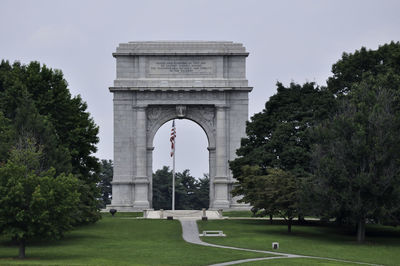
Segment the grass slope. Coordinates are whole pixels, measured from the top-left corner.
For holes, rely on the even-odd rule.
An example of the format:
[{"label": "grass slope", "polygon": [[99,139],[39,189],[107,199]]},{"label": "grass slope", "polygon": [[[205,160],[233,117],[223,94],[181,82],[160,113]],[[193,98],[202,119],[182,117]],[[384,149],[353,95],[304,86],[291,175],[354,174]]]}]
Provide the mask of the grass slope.
[{"label": "grass slope", "polygon": [[181,235],[181,226],[179,221],[137,219],[130,216],[139,216],[135,214],[118,214],[114,218],[105,213],[103,219],[94,225],[80,227],[66,235],[64,239],[57,241],[38,241],[28,243],[26,251],[28,259],[24,260],[15,259],[18,252],[17,246],[11,245],[8,239],[0,238],[0,265],[18,264],[41,265],[205,265],[214,263],[262,256],[262,254],[235,251],[195,245],[184,242]]},{"label": "grass slope", "polygon": [[[380,226],[368,226],[366,241],[364,244],[357,244],[354,233],[337,227],[319,226],[304,226],[296,225],[292,227],[293,232],[291,234],[287,233],[287,226],[278,224],[270,225],[269,221],[261,220],[212,220],[205,222],[199,221],[199,231],[206,230],[223,230],[227,237],[223,238],[210,238],[202,237],[203,241],[216,244],[264,250],[272,250],[271,245],[272,242],[279,242],[280,246],[279,252],[282,252],[323,257],[337,258],[347,260],[381,264],[388,265],[400,265],[400,229],[396,228]],[[271,261],[253,262],[250,265],[299,265],[297,264],[291,264],[291,260],[280,259]],[[323,261],[319,262],[306,259],[300,259],[307,261],[303,265],[341,265],[341,263]]]},{"label": "grass slope", "polygon": [[223,216],[228,217],[250,217],[248,218],[252,217],[252,212],[250,211],[224,211],[223,214]]},{"label": "grass slope", "polygon": [[321,266],[360,266],[360,264],[350,263],[339,262],[335,261],[323,260],[316,259],[298,258],[292,258],[288,259],[284,258],[286,259],[281,259],[267,260],[252,262],[238,264],[236,265],[248,266],[275,265],[296,266],[308,266],[312,265]]}]

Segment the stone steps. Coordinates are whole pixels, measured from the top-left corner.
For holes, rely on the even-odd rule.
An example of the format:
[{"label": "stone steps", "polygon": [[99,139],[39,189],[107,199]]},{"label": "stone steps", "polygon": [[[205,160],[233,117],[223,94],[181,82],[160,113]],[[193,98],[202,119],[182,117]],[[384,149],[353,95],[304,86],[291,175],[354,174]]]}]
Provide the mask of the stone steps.
[{"label": "stone steps", "polygon": [[142,217],[149,219],[165,219],[169,216],[171,216],[175,219],[185,218],[196,219],[201,219],[205,216],[209,219],[223,219],[222,212],[218,211],[210,210],[156,210],[158,211],[152,210],[144,210],[144,216]]}]

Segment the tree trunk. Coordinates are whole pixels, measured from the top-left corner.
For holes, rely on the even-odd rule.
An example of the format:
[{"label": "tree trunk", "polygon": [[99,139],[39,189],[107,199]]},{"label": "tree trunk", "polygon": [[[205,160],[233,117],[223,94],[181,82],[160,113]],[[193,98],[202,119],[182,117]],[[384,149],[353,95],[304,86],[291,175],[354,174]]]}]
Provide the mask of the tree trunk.
[{"label": "tree trunk", "polygon": [[292,222],[292,218],[288,219],[288,233],[291,233]]},{"label": "tree trunk", "polygon": [[270,224],[274,223],[273,222],[273,215],[271,213],[269,216],[270,220]]},{"label": "tree trunk", "polygon": [[362,242],[365,240],[365,218],[360,218],[359,222],[358,220],[357,229],[357,242],[361,243]]},{"label": "tree trunk", "polygon": [[25,239],[20,239],[19,242],[19,254],[18,258],[23,259],[25,258],[25,248],[26,242],[25,244]]}]

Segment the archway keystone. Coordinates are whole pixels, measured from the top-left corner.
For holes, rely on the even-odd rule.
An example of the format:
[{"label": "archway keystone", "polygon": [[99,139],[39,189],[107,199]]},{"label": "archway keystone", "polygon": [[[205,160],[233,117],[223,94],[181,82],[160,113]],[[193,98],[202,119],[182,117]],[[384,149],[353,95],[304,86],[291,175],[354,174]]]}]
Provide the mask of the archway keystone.
[{"label": "archway keystone", "polygon": [[110,90],[114,96],[114,176],[112,184],[112,204],[106,207],[126,211],[134,211],[152,208],[152,164],[153,140],[156,133],[163,124],[172,119],[189,119],[198,124],[206,133],[208,140],[210,187],[210,209],[246,209],[249,205],[239,204],[230,194],[234,181],[228,166],[228,161],[234,159],[236,150],[240,145],[240,139],[245,136],[245,123],[248,117],[248,94],[252,89],[248,84],[245,74],[245,60],[248,54],[242,44],[230,42],[131,42],[120,44],[114,54],[117,64],[117,76]]}]

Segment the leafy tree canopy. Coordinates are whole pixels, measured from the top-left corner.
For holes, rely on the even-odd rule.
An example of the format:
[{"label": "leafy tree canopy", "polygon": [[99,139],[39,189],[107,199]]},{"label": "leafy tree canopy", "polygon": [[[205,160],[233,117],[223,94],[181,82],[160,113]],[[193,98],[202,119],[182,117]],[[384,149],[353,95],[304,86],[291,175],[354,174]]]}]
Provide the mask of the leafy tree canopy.
[{"label": "leafy tree canopy", "polygon": [[229,163],[235,179],[241,175],[241,168],[246,165],[257,165],[265,171],[269,167],[273,167],[291,171],[300,176],[310,171],[309,164],[311,146],[311,141],[307,130],[318,121],[326,117],[334,105],[333,96],[325,90],[318,87],[313,83],[307,83],[302,86],[297,84],[291,83],[289,87],[284,87],[282,83],[277,83],[277,93],[270,98],[262,112],[255,114],[247,124],[246,131],[247,137],[242,139],[241,146],[237,151],[238,158]]},{"label": "leafy tree canopy", "polygon": [[389,222],[395,224],[400,223],[399,197],[400,177],[400,158],[398,152],[400,140],[398,133],[400,128],[399,118],[400,112],[400,43],[392,43],[383,45],[374,51],[363,48],[353,54],[345,54],[333,67],[334,76],[328,80],[328,88],[338,95],[339,108],[329,118],[316,128],[316,145],[313,155],[315,166],[315,174],[314,178],[315,194],[321,196],[313,202],[317,203],[320,214],[358,224],[357,240],[363,241],[365,237],[365,223],[367,219],[379,222]]},{"label": "leafy tree canopy", "polygon": [[68,89],[67,84],[61,71],[51,69],[37,62],[32,62],[26,66],[16,62],[12,65],[7,61],[1,61],[0,66],[0,114],[0,130],[7,132],[5,136],[0,137],[0,158],[4,164],[7,159],[10,146],[17,141],[19,137],[29,133],[43,149],[43,156],[41,163],[44,170],[54,166],[57,175],[64,173],[71,173],[78,177],[81,184],[79,193],[81,197],[79,212],[76,216],[77,222],[93,222],[100,218],[97,199],[99,195],[97,185],[100,166],[97,158],[93,156],[98,142],[98,128],[86,110],[88,105],[78,96],[72,97]]},{"label": "leafy tree canopy", "polygon": [[[368,50],[363,47],[351,54],[343,53],[342,58],[332,66],[332,70],[333,76],[328,79],[327,83],[330,90],[337,95],[345,95],[353,88],[354,84],[359,83],[369,76],[375,77],[379,79],[379,83],[374,83],[377,85],[383,85],[387,88],[398,90],[400,89],[400,42],[390,42],[392,43],[382,45],[376,50]],[[370,84],[376,81],[369,79]]]},{"label": "leafy tree canopy", "polygon": [[72,228],[72,224],[75,222],[74,215],[77,211],[77,206],[79,201],[78,184],[78,180],[71,174],[67,175],[63,174],[56,176],[56,172],[53,168],[44,171],[41,167],[42,150],[40,146],[36,145],[35,140],[31,138],[20,139],[17,146],[12,149],[9,159],[6,164],[0,167],[0,196],[0,233],[11,238],[19,243],[19,257],[24,259],[26,241],[36,238],[60,238],[64,232]]},{"label": "leafy tree canopy", "polygon": [[[288,87],[284,87],[282,83],[277,83],[277,93],[270,98],[262,112],[255,114],[247,124],[246,131],[247,137],[242,139],[241,146],[237,151],[238,158],[230,162],[230,167],[234,176],[238,182],[232,193],[237,196],[241,195],[245,195],[242,202],[247,202],[256,207],[256,201],[260,192],[256,190],[251,180],[257,176],[260,178],[277,176],[268,174],[268,169],[273,168],[280,169],[291,174],[299,179],[303,179],[311,174],[310,162],[312,141],[309,129],[318,121],[328,116],[330,110],[334,108],[334,99],[332,94],[323,88],[319,88],[313,83],[307,83],[301,86],[293,83]],[[257,170],[256,172],[243,171],[248,166],[256,166]],[[297,189],[301,189],[301,181],[296,183]],[[266,209],[266,213],[270,213],[274,210]]]},{"label": "leafy tree canopy", "polygon": [[[206,174],[203,178],[198,180],[191,176],[189,170],[185,170],[181,173],[177,172],[175,176],[175,209],[181,210],[190,209],[197,209],[208,208],[209,204],[209,179]],[[172,172],[166,165],[163,168],[156,171],[153,175],[153,209],[171,209],[172,203]]]},{"label": "leafy tree canopy", "polygon": [[242,170],[243,174],[241,178],[240,188],[243,192],[241,202],[246,202],[251,204],[253,208],[265,210],[265,214],[278,214],[288,222],[288,232],[291,232],[292,221],[295,216],[299,214],[299,202],[300,198],[299,191],[299,180],[291,172],[282,170],[277,168],[268,168],[266,172],[260,170],[259,166],[244,166]]},{"label": "leafy tree canopy", "polygon": [[105,208],[106,205],[111,203],[112,187],[111,183],[113,178],[113,164],[112,160],[103,160],[105,159],[101,160],[100,177],[100,181],[98,185],[101,191],[101,195],[102,203],[100,207]]}]

